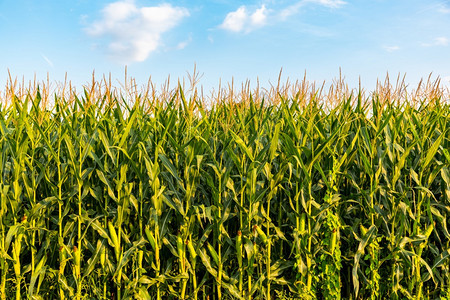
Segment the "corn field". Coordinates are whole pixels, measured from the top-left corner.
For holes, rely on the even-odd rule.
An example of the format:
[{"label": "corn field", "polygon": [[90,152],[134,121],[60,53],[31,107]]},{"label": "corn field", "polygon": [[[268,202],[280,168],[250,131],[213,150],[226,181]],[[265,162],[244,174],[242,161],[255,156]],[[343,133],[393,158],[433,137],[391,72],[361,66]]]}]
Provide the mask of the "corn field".
[{"label": "corn field", "polygon": [[438,81],[423,83],[414,91],[407,91],[402,80],[392,85],[388,79],[371,93],[349,89],[340,79],[326,89],[304,81],[253,90],[246,83],[238,90],[232,85],[205,96],[193,85],[187,89],[182,82],[170,90],[167,85],[158,91],[152,84],[139,90],[131,79],[126,88],[115,89],[109,80],[94,81],[79,94],[66,84],[53,94],[48,84],[20,85],[11,80],[1,95],[0,114],[0,299],[362,299],[450,299],[450,236],[447,225],[450,214],[450,105],[447,94]]}]

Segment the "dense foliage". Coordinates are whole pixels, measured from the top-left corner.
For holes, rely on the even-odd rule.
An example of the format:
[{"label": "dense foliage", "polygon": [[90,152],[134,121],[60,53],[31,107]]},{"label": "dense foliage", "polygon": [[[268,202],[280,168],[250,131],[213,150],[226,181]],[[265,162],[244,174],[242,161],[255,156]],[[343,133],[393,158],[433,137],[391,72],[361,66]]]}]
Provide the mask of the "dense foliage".
[{"label": "dense foliage", "polygon": [[425,99],[411,99],[399,93],[390,95],[390,87],[367,96],[335,90],[324,96],[304,84],[291,93],[278,91],[265,98],[249,92],[220,94],[209,104],[193,90],[185,95],[180,87],[170,93],[116,93],[95,83],[82,96],[58,94],[53,98],[43,97],[42,90],[19,95],[11,91],[5,93],[0,108],[0,227],[0,299],[24,298],[43,299],[83,298],[92,299],[310,299],[450,299],[450,235],[446,224],[450,214],[450,105],[441,93],[428,93]]}]

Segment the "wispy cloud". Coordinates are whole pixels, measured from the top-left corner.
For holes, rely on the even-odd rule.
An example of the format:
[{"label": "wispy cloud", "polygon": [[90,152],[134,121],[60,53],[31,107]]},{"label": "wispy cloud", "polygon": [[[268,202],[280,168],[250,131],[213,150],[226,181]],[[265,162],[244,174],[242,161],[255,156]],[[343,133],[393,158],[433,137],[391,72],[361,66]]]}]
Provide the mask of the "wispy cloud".
[{"label": "wispy cloud", "polygon": [[435,40],[435,45],[440,46],[447,46],[449,43],[449,39],[445,37],[437,37]]},{"label": "wispy cloud", "polygon": [[345,1],[339,0],[305,0],[305,2],[314,3],[318,4],[331,8],[339,8],[344,5],[347,4]]},{"label": "wispy cloud", "polygon": [[138,7],[133,0],[125,0],[111,3],[105,6],[101,13],[101,19],[93,23],[86,28],[86,32],[93,37],[105,38],[108,40],[107,51],[112,58],[122,63],[139,62],[146,60],[150,54],[158,48],[161,44],[161,38],[162,34],[170,30],[179,24],[181,20],[189,15],[188,9],[181,7],[175,7],[169,4],[162,4],[158,6],[144,7]]},{"label": "wispy cloud", "polygon": [[265,4],[259,8],[252,11],[245,5],[238,8],[238,9],[227,14],[223,22],[220,26],[222,29],[234,32],[243,32],[247,33],[264,26],[268,24],[268,20],[281,21],[285,20],[289,17],[298,13],[302,7],[309,5],[317,5],[329,8],[339,8],[348,3],[342,0],[301,0],[283,8],[276,10],[266,8]]},{"label": "wispy cloud", "polygon": [[279,17],[280,15],[281,19],[285,19],[289,17],[298,13],[301,9],[303,7],[309,4],[313,4],[322,6],[330,8],[339,8],[347,4],[347,2],[340,0],[302,0],[290,5],[283,9],[279,12]]},{"label": "wispy cloud", "polygon": [[235,11],[231,12],[227,14],[224,21],[220,26],[223,29],[234,32],[249,32],[254,30],[265,25],[267,20],[268,15],[268,11],[264,5],[252,12],[248,10],[247,6],[241,6]]},{"label": "wispy cloud", "polygon": [[437,37],[430,43],[422,43],[422,46],[426,47],[443,46],[448,46],[450,42],[450,39],[446,37],[440,36],[442,37]]},{"label": "wispy cloud", "polygon": [[392,45],[390,46],[383,46],[383,49],[387,51],[388,52],[394,52],[400,50],[400,47],[396,45]]},{"label": "wispy cloud", "polygon": [[440,3],[438,6],[438,12],[445,14],[450,14],[450,6],[444,2],[445,3]]},{"label": "wispy cloud", "polygon": [[279,15],[283,20],[288,18],[289,17],[298,13],[303,6],[305,6],[305,1],[302,1],[295,3],[283,9],[279,12]]},{"label": "wispy cloud", "polygon": [[181,50],[187,47],[192,41],[192,36],[188,36],[190,37],[186,40],[179,43],[178,43],[176,48],[177,50]]},{"label": "wispy cloud", "polygon": [[41,57],[46,61],[49,66],[53,68],[54,66],[53,62],[45,55],[41,53]]}]

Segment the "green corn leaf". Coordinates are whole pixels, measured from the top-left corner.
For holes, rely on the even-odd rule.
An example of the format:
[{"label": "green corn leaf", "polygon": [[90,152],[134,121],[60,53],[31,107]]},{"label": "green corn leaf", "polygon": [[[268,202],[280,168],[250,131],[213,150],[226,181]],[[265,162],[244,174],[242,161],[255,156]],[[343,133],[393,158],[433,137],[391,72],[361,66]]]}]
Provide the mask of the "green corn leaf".
[{"label": "green corn leaf", "polygon": [[445,135],[445,133],[442,133],[436,140],[432,145],[427,152],[425,159],[422,165],[422,170],[425,170],[428,165],[429,165],[431,161],[434,157],[438,150],[441,145],[443,139]]}]

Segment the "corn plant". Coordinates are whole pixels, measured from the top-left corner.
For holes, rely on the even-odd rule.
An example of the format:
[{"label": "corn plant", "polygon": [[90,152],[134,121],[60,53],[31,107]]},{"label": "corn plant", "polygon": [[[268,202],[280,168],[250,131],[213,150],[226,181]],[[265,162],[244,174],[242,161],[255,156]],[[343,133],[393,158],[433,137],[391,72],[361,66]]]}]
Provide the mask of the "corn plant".
[{"label": "corn plant", "polygon": [[328,93],[305,80],[269,88],[252,90],[247,82],[239,92],[233,84],[206,97],[195,87],[196,79],[191,77],[192,86],[187,89],[181,81],[171,90],[169,82],[158,92],[151,83],[139,92],[133,79],[122,89],[115,89],[108,80],[93,81],[78,94],[71,86],[52,93],[46,84],[34,84],[27,90],[10,81],[0,99],[0,299],[82,299],[385,299],[446,299],[450,297],[450,236],[447,223],[450,212],[450,109],[447,92],[436,82],[421,83],[416,91],[408,91],[402,81],[393,86],[388,80],[368,96],[363,90],[349,90],[341,80],[332,84]]}]

